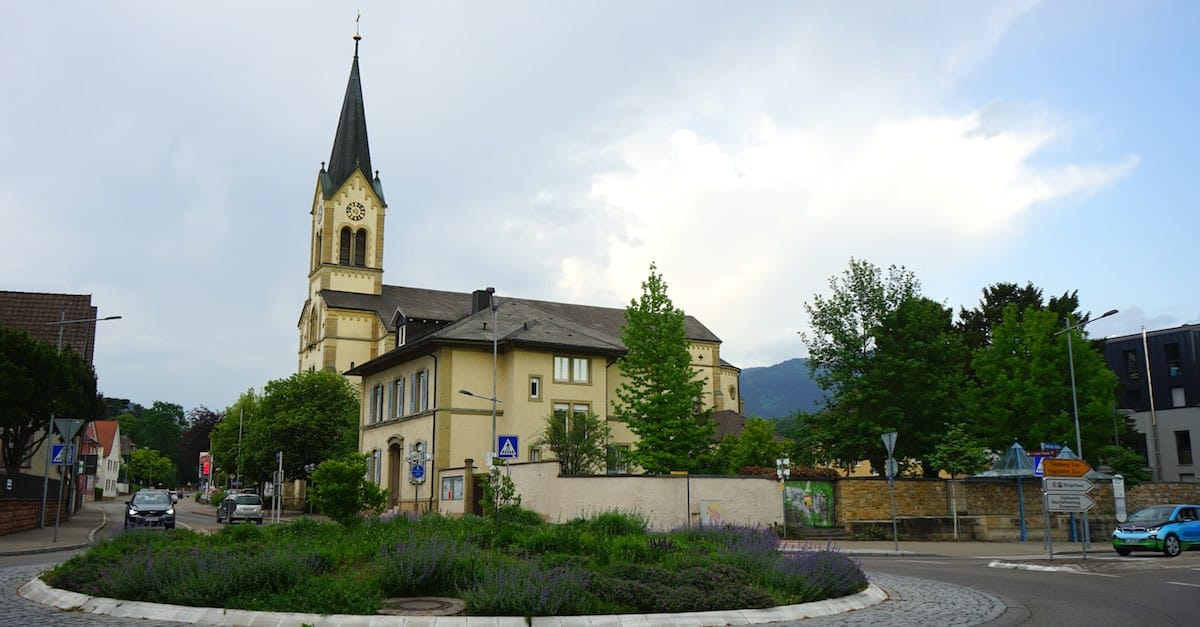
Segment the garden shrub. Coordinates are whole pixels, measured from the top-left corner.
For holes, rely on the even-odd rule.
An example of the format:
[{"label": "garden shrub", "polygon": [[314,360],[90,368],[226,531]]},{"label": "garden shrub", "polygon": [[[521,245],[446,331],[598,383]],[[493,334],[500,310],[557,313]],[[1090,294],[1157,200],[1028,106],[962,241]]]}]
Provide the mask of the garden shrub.
[{"label": "garden shrub", "polygon": [[588,575],[582,568],[566,566],[544,568],[536,562],[514,562],[506,564],[486,566],[479,571],[474,585],[462,595],[467,614],[503,616],[553,616],[586,614],[598,607],[595,597],[588,590]]}]

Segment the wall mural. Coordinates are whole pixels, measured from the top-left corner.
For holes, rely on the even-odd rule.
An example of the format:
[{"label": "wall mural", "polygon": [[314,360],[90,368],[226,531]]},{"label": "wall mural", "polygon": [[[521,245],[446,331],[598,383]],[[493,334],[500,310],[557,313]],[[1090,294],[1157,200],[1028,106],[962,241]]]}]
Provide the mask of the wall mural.
[{"label": "wall mural", "polygon": [[816,527],[832,527],[834,523],[834,483],[825,481],[786,481],[784,492],[784,505],[786,522],[790,526],[794,525]]}]

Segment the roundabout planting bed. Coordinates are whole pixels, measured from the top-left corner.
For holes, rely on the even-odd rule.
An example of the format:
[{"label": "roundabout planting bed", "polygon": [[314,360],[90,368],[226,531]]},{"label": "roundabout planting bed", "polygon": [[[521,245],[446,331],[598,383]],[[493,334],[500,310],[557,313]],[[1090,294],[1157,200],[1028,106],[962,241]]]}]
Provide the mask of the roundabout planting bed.
[{"label": "roundabout planting bed", "polygon": [[287,525],[231,527],[206,536],[189,531],[130,531],[104,541],[42,575],[48,585],[93,596],[181,605],[324,614],[376,614],[400,597],[449,597],[463,600],[464,614],[528,616],[675,612],[759,608],[808,602],[850,595],[867,588],[867,579],[855,561],[835,551],[815,550],[784,554],[777,551],[778,538],[768,530],[730,527],[651,532],[637,515],[608,513],[563,524],[542,523],[533,513],[513,511],[503,524],[473,515],[455,519],[431,514],[415,519],[376,520],[349,528],[302,519]]}]

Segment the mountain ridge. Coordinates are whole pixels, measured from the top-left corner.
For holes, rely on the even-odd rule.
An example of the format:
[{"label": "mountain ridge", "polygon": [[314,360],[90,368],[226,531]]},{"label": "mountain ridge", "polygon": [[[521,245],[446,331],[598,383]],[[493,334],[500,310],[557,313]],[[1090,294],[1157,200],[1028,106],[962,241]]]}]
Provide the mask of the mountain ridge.
[{"label": "mountain ridge", "polygon": [[758,417],[772,419],[788,418],[800,411],[815,412],[820,406],[825,395],[809,374],[808,360],[804,358],[793,358],[771,366],[746,368],[742,370],[740,382],[741,394],[744,401],[744,413],[749,417]]}]

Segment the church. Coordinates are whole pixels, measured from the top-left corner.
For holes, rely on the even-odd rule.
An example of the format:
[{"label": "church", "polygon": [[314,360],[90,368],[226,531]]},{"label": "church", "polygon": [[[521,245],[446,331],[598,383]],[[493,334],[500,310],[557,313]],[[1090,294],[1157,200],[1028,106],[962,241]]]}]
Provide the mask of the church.
[{"label": "church", "polygon": [[[378,171],[372,170],[358,53],[360,36],[355,35],[355,51],[330,157],[318,173],[312,205],[308,293],[299,318],[299,370],[335,370],[362,386],[359,451],[369,456],[369,477],[388,491],[390,507],[408,510],[433,509],[439,496],[454,498],[456,485],[439,481],[441,470],[486,465],[495,455],[507,463],[540,462],[550,452],[535,444],[549,415],[572,416],[591,412],[607,419],[612,433],[608,447],[608,474],[630,473],[622,453],[636,446],[636,437],[611,411],[622,378],[617,361],[626,351],[620,339],[625,309],[510,297],[488,287],[466,292],[384,284],[383,266],[387,205]],[[696,377],[705,381],[705,397],[696,400],[697,411],[711,409],[718,424],[741,423],[740,370],[720,358],[721,339],[690,315],[685,322]]]}]

